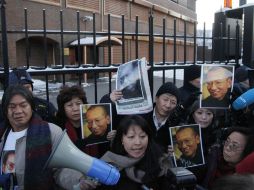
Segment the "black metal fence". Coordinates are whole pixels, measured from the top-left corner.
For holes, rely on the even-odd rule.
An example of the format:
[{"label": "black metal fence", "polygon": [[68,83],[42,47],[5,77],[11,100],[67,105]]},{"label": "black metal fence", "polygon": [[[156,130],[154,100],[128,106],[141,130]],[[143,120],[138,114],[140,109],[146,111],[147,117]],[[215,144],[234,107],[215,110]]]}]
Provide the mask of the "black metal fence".
[{"label": "black metal fence", "polygon": [[[1,37],[2,67],[0,70],[1,80],[5,89],[8,85],[8,74],[11,69],[9,65],[8,52],[8,37],[15,34],[19,34],[24,35],[25,39],[26,64],[21,67],[25,69],[33,76],[38,76],[45,81],[45,91],[47,99],[50,100],[50,92],[49,83],[60,82],[63,84],[69,82],[70,78],[65,76],[72,75],[71,82],[78,84],[84,84],[84,74],[89,74],[90,77],[89,82],[94,86],[90,90],[93,95],[89,102],[97,103],[105,91],[99,92],[102,88],[109,92],[114,89],[113,82],[114,80],[112,76],[117,70],[118,64],[112,64],[112,54],[111,50],[112,42],[111,37],[116,36],[122,40],[121,53],[122,64],[127,61],[125,53],[125,38],[128,36],[135,40],[135,58],[140,58],[138,46],[139,44],[139,37],[147,37],[149,40],[148,57],[147,57],[149,69],[148,71],[150,87],[153,95],[156,84],[171,80],[175,83],[177,82],[177,71],[183,69],[187,65],[191,64],[218,63],[229,64],[227,63],[239,64],[239,56],[234,56],[237,58],[231,61],[230,58],[214,60],[212,56],[211,60],[206,60],[207,52],[206,48],[208,41],[213,43],[217,40],[232,40],[236,47],[239,46],[239,38],[238,34],[225,37],[222,34],[216,37],[212,36],[206,36],[205,23],[202,36],[197,36],[196,23],[194,27],[193,35],[188,35],[186,29],[186,21],[184,24],[184,32],[179,35],[176,31],[176,20],[174,20],[173,33],[167,33],[165,23],[165,19],[162,20],[161,35],[154,31],[154,18],[151,12],[148,21],[148,33],[143,33],[139,32],[139,21],[137,16],[135,24],[135,32],[125,32],[125,20],[123,15],[121,19],[121,32],[111,31],[111,16],[108,15],[108,32],[100,32],[96,31],[96,17],[93,13],[93,29],[91,32],[85,31],[81,31],[79,26],[80,16],[78,11],[76,14],[77,26],[74,30],[68,31],[64,30],[63,21],[63,11],[59,12],[60,30],[50,30],[46,28],[47,17],[46,16],[46,10],[44,10],[42,15],[43,23],[42,29],[36,30],[30,30],[27,21],[27,9],[24,10],[24,30],[7,30],[5,8],[6,5],[3,0],[1,1]],[[92,56],[97,58],[96,43],[96,37],[99,36],[106,36],[108,40],[106,45],[108,49],[107,64],[100,65],[96,58],[92,64],[83,65],[81,58],[81,43],[80,45],[81,36],[89,36],[93,37],[93,47]],[[29,61],[29,36],[35,34],[42,37],[43,47],[43,53],[42,57],[44,64],[36,67],[32,66]],[[60,38],[59,56],[60,64],[53,67],[48,65],[47,54],[47,35],[56,35]],[[77,64],[73,65],[69,65],[64,58],[64,38],[69,35],[76,35],[77,39]],[[162,40],[162,54],[161,61],[157,62],[154,61],[154,39],[159,36]],[[170,62],[166,61],[166,39],[171,39],[173,42],[173,60]],[[183,58],[181,62],[177,61],[177,40],[183,41]],[[192,60],[187,60],[187,42],[192,41],[194,47]],[[100,84],[101,80],[99,76],[102,72],[107,77],[103,84]],[[197,54],[200,54],[197,50],[198,45],[197,41],[201,43],[198,48],[202,51],[201,58],[197,59]],[[155,75],[158,71],[161,75],[159,82]],[[172,70],[173,74],[169,77],[165,72]],[[230,45],[226,48],[230,51]],[[57,78],[59,81],[52,80]]]}]

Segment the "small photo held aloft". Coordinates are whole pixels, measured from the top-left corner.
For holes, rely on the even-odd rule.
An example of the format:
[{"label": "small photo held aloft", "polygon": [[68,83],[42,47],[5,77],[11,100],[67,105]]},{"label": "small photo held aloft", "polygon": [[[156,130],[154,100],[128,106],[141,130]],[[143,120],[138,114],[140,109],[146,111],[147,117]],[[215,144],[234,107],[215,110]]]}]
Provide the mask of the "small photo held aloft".
[{"label": "small photo held aloft", "polygon": [[89,145],[101,143],[108,142],[107,137],[108,131],[109,133],[112,129],[112,117],[111,104],[109,103],[105,103],[101,104],[84,104],[80,106],[81,112],[81,121],[82,137],[85,141],[86,145]]},{"label": "small photo held aloft", "polygon": [[211,108],[220,109],[224,109],[229,108],[232,89],[233,89],[234,75],[234,66],[226,65],[212,65],[206,64],[208,65],[202,65],[201,74],[201,87],[202,95],[200,99],[200,107]]},{"label": "small photo held aloft", "polygon": [[173,127],[169,128],[171,143],[173,145],[174,153],[174,160],[176,167],[183,167],[187,168],[205,164],[204,159],[202,143],[202,140],[200,127],[197,123],[192,125],[186,125]]}]

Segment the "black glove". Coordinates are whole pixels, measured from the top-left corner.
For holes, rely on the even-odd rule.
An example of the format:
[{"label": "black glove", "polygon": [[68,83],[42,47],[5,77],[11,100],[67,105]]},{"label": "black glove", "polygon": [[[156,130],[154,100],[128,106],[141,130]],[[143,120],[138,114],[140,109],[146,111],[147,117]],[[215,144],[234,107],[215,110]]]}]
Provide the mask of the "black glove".
[{"label": "black glove", "polygon": [[188,109],[198,98],[202,92],[198,92],[200,91],[192,93],[191,93],[189,97],[180,105],[182,105],[184,109]]}]

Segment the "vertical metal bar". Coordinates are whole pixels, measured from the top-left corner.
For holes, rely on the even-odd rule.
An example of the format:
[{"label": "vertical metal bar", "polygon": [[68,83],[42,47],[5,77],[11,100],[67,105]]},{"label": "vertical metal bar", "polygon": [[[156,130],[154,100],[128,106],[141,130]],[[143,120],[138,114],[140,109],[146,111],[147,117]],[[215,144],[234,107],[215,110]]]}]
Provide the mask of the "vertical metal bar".
[{"label": "vertical metal bar", "polygon": [[149,75],[149,80],[151,92],[151,96],[153,97],[153,76],[154,58],[153,54],[154,52],[153,47],[154,43],[152,42],[154,42],[153,37],[154,33],[153,35],[153,16],[151,13],[149,16],[149,43],[148,41],[149,45],[149,63],[151,67],[152,68],[148,70],[150,71],[148,77]]},{"label": "vertical metal bar", "polygon": [[[46,11],[47,10],[43,9],[43,31],[44,47],[44,66],[46,70],[48,64],[47,59],[48,55],[47,44],[47,39],[46,24]],[[46,83],[46,96],[48,102],[49,100],[49,90],[48,86],[49,88],[48,81],[48,74],[45,75]]]},{"label": "vertical metal bar", "polygon": [[[96,32],[95,17],[95,13],[93,13],[93,53],[94,63],[94,67],[98,66],[97,65],[97,60],[96,45]],[[94,75],[94,89],[95,99],[95,103],[97,103],[97,73],[95,70]]]},{"label": "vertical metal bar", "polygon": [[186,49],[187,44],[187,42],[186,44],[187,40],[186,35],[187,35],[186,28],[186,21],[184,21],[184,64],[186,64],[187,54],[186,55],[187,51],[187,47]]},{"label": "vertical metal bar", "polygon": [[[125,24],[124,15],[122,15],[122,63],[125,63]],[[111,93],[111,90],[110,91]]]},{"label": "vertical metal bar", "polygon": [[230,63],[229,62],[230,56],[230,25],[228,25],[227,32],[227,56],[226,61],[227,59],[226,64]]},{"label": "vertical metal bar", "polygon": [[[176,19],[174,19],[174,63],[173,63],[175,66],[177,58],[177,54],[176,39]],[[176,72],[174,68],[173,73],[173,82],[175,85],[176,81]]]},{"label": "vertical metal bar", "polygon": [[[46,11],[47,10],[43,9],[43,32],[44,48],[44,66],[45,70],[47,67],[47,63],[48,65],[47,60],[48,55],[47,48],[47,39],[46,24]],[[46,85],[47,87],[47,82]]]},{"label": "vertical metal bar", "polygon": [[138,52],[139,54],[138,47],[138,33],[139,29],[138,20],[138,16],[136,16],[135,26],[136,24],[135,31],[135,59],[138,59]]},{"label": "vertical metal bar", "polygon": [[[166,57],[166,20],[167,19],[163,18],[163,65],[165,65]],[[163,69],[163,80],[162,78],[164,84],[165,82],[165,69]]]},{"label": "vertical metal bar", "polygon": [[197,44],[196,40],[197,36],[197,22],[195,22],[194,27],[194,50],[193,55],[194,53],[193,58],[193,63],[196,63],[196,58],[197,54],[196,56],[197,50]]},{"label": "vertical metal bar", "polygon": [[[112,43],[111,45],[111,23],[110,14],[108,14],[108,65],[109,67],[112,63],[111,52]],[[108,72],[109,78],[109,89],[111,89],[111,77],[112,79],[111,75],[111,72]]]},{"label": "vertical metal bar", "polygon": [[25,36],[26,50],[26,66],[27,68],[26,69],[30,68],[29,67],[29,62],[30,52],[29,43],[28,34],[28,30],[27,15],[27,10],[25,7],[24,12],[25,30]]},{"label": "vertical metal bar", "polygon": [[236,53],[235,51],[236,59],[235,61],[238,66],[239,64],[239,59],[241,55],[240,53],[239,55],[240,41],[240,27],[238,22],[237,20],[236,31],[236,42],[235,49]]},{"label": "vertical metal bar", "polygon": [[108,14],[108,64],[110,67],[111,63],[112,60],[111,59],[111,45],[112,47],[111,42],[111,25],[110,14]]},{"label": "vertical metal bar", "polygon": [[63,12],[64,11],[60,10],[60,31],[61,29],[60,34],[60,36],[61,40],[60,38],[61,48],[61,58],[62,68],[63,68],[65,64],[64,59],[64,48],[63,33]]},{"label": "vertical metal bar", "polygon": [[97,56],[96,49],[96,30],[95,17],[95,13],[93,13],[93,54],[94,64],[93,62],[94,66],[93,64],[94,68],[97,64],[97,62],[96,59],[97,61],[96,56]]},{"label": "vertical metal bar", "polygon": [[77,49],[78,53],[77,51],[78,57],[78,68],[81,64],[81,54],[80,39],[80,14],[78,10],[77,12],[77,31],[78,45],[78,51]]},{"label": "vertical metal bar", "polygon": [[3,55],[2,58],[2,62],[4,66],[4,73],[5,75],[4,80],[5,78],[4,86],[4,90],[8,87],[9,73],[9,69],[8,54],[8,50],[7,35],[6,22],[5,5],[5,0],[2,0],[1,3],[1,22],[2,40],[2,51]]},{"label": "vertical metal bar", "polygon": [[214,60],[214,52],[215,42],[216,38],[215,40],[215,36],[214,32],[215,34],[214,30],[214,26],[215,27],[213,22],[212,28],[212,32],[213,30],[212,35],[212,56],[211,61],[213,64]]},{"label": "vertical metal bar", "polygon": [[205,48],[206,42],[205,44],[206,36],[206,25],[204,22],[203,33],[203,43],[202,50],[203,48],[202,54],[203,52],[202,59],[203,59],[202,62],[205,63],[205,59],[206,61],[205,56],[206,56],[205,52]]},{"label": "vertical metal bar", "polygon": [[220,52],[219,61],[222,62],[224,49],[223,42],[223,25],[224,24],[220,23],[220,38],[219,36],[220,42]]}]

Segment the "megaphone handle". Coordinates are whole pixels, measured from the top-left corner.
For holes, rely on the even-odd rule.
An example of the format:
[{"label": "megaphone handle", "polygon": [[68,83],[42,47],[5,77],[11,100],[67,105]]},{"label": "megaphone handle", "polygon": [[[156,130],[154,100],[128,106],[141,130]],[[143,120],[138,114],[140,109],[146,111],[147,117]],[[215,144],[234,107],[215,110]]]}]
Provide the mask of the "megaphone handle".
[{"label": "megaphone handle", "polygon": [[73,190],[80,190],[80,183],[79,183],[75,185],[73,185]]},{"label": "megaphone handle", "polygon": [[[85,176],[85,178],[84,176],[85,180],[89,180],[96,184],[96,186],[99,185],[99,180],[98,180],[94,178],[88,177],[90,176]],[[79,183],[75,185],[73,185],[73,190],[80,190],[80,183]]]}]

